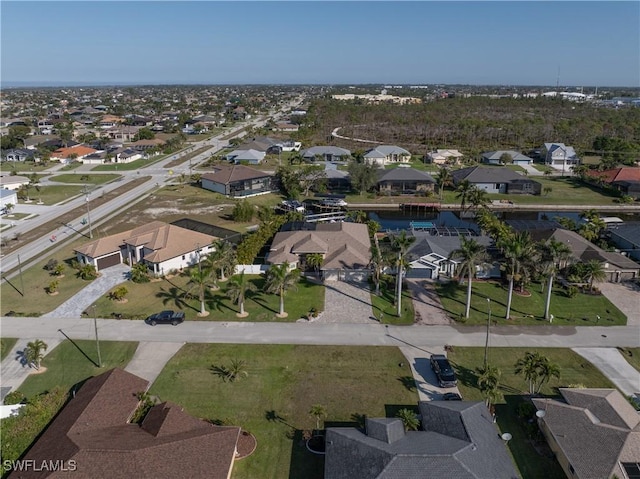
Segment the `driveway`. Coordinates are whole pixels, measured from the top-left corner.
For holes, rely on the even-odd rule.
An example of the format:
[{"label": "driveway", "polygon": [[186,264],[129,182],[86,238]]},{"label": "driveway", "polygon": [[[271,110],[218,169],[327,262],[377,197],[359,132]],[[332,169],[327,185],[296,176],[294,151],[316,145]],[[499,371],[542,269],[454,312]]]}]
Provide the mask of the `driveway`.
[{"label": "driveway", "polygon": [[460,394],[458,388],[443,388],[439,387],[437,378],[430,365],[430,358],[431,354],[446,354],[443,347],[424,348],[407,345],[408,346],[400,346],[399,348],[407,360],[411,368],[414,380],[419,396],[419,401],[441,400],[444,393],[453,392]]},{"label": "driveway", "polygon": [[126,281],[130,270],[128,266],[123,264],[119,264],[100,271],[101,276],[87,284],[88,285],[68,300],[54,310],[42,316],[43,318],[62,317],[81,317],[83,311],[87,310],[92,305],[100,298],[105,295],[116,286]]},{"label": "driveway", "polygon": [[627,396],[633,396],[638,399],[640,396],[640,373],[627,362],[617,348],[572,348],[572,350],[586,359],[594,365],[622,391]]},{"label": "driveway", "polygon": [[143,378],[149,381],[149,386],[151,386],[167,363],[180,349],[185,344],[181,342],[140,342],[132,359],[125,368],[126,371]]},{"label": "driveway", "polygon": [[612,283],[608,282],[597,283],[597,286],[607,298],[627,316],[627,325],[640,325],[640,286],[633,282]]},{"label": "driveway", "polygon": [[531,165],[528,165],[522,164],[521,167],[526,170],[528,176],[543,176],[544,173],[540,171]]},{"label": "driveway", "polygon": [[435,283],[431,280],[406,279],[406,281],[412,294],[414,309],[416,313],[416,323],[427,325],[448,325],[452,324],[452,320],[448,317],[443,308],[438,295],[435,289]]},{"label": "driveway", "polygon": [[319,318],[313,321],[315,323],[375,323],[379,322],[373,316],[369,284],[365,282],[356,282],[336,281],[336,282],[325,282],[325,307],[324,311]]}]

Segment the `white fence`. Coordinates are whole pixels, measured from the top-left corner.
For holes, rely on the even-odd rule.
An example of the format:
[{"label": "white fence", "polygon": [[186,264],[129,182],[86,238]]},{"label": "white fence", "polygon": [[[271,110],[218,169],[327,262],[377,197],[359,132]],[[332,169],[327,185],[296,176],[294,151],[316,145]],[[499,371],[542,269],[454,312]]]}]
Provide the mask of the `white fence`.
[{"label": "white fence", "polygon": [[250,265],[236,265],[235,270],[235,274],[240,274],[244,272],[246,274],[260,274],[264,273],[269,269],[270,265],[260,264],[254,264]]}]

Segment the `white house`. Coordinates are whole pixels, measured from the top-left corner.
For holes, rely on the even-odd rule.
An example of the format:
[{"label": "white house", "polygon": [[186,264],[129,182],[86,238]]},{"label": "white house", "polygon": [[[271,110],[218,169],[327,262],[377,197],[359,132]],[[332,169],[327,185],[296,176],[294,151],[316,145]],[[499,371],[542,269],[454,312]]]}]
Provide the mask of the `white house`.
[{"label": "white house", "polygon": [[0,188],[8,190],[19,190],[23,186],[28,184],[32,181],[27,177],[16,175],[8,175],[0,177]]},{"label": "white house", "polygon": [[95,266],[97,271],[112,266],[126,262],[131,265],[142,263],[147,265],[151,273],[158,276],[196,264],[216,249],[211,245],[217,238],[213,236],[157,221],[131,230],[95,240],[80,247],[75,250],[78,261],[82,264],[91,264]]},{"label": "white house", "polygon": [[224,156],[227,161],[231,161],[235,163],[240,163],[242,162],[250,164],[258,164],[263,161],[266,155],[266,152],[252,149],[246,150],[235,150]]},{"label": "white house", "polygon": [[457,150],[445,149],[437,149],[436,151],[427,153],[426,158],[428,162],[433,163],[438,165],[449,164],[458,164],[460,160],[464,155]]},{"label": "white house", "polygon": [[15,205],[18,203],[17,195],[16,191],[5,189],[0,189],[0,209],[4,209],[8,204]]},{"label": "white house", "polygon": [[545,159],[545,164],[556,170],[571,171],[574,166],[579,164],[580,161],[573,147],[571,146],[567,146],[563,143],[545,143],[545,148],[546,152]]},{"label": "white house", "polygon": [[381,167],[395,163],[408,163],[411,158],[411,153],[408,151],[400,147],[391,145],[380,145],[368,151],[364,155],[364,162],[373,165]]}]

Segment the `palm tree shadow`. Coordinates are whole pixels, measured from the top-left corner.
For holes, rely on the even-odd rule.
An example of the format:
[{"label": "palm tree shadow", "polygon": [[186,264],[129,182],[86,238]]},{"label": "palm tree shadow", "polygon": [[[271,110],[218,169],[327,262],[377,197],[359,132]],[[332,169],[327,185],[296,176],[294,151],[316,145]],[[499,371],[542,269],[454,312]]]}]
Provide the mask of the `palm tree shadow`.
[{"label": "palm tree shadow", "polygon": [[167,290],[161,287],[160,292],[156,293],[156,297],[161,298],[163,305],[167,306],[165,305],[172,303],[179,309],[189,308],[195,311],[199,311],[199,309],[195,307],[190,305],[185,299],[186,292],[182,288],[176,287],[172,287]]},{"label": "palm tree shadow", "polygon": [[267,305],[267,303],[262,300],[261,295],[256,295],[256,297],[251,297],[249,300],[254,302],[263,308],[268,310],[276,314],[280,312],[276,310]]}]

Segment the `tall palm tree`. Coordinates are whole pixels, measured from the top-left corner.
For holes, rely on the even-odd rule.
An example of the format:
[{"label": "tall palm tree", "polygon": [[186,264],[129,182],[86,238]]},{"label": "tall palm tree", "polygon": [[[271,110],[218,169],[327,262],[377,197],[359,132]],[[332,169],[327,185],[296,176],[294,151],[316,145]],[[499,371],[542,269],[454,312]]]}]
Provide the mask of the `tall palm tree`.
[{"label": "tall palm tree", "polygon": [[447,186],[451,186],[453,181],[451,173],[448,169],[443,167],[439,169],[439,173],[436,177],[436,185],[438,188],[439,199],[442,200],[443,196],[444,188]]},{"label": "tall palm tree", "polygon": [[603,264],[600,261],[593,259],[584,264],[584,277],[588,282],[590,291],[592,291],[594,286],[594,282],[601,282],[606,279],[606,275]]},{"label": "tall palm tree", "polygon": [[543,357],[543,361],[540,362],[538,370],[539,380],[536,389],[535,393],[538,395],[544,383],[549,381],[551,377],[560,378],[560,370],[558,365],[549,361],[547,357]]},{"label": "tall palm tree", "polygon": [[467,200],[471,208],[475,210],[487,204],[489,201],[488,193],[486,191],[475,186],[471,187],[467,195]]},{"label": "tall palm tree", "polygon": [[219,272],[219,281],[226,281],[225,273],[230,271],[235,265],[235,252],[232,245],[228,241],[222,240],[218,240],[213,243],[214,251],[208,256],[207,260],[210,266],[218,270]]},{"label": "tall palm tree", "polygon": [[322,254],[318,253],[314,253],[306,255],[305,260],[307,266],[311,268],[316,272],[318,271],[324,261],[324,258]]},{"label": "tall palm tree", "polygon": [[380,296],[380,285],[384,269],[387,265],[387,264],[380,250],[379,244],[376,239],[376,245],[371,247],[371,258],[372,278],[376,287],[375,292],[376,296]]},{"label": "tall palm tree", "polygon": [[548,320],[550,317],[550,305],[553,282],[561,264],[567,261],[571,255],[571,249],[564,243],[551,238],[548,242],[538,244],[540,264],[542,268],[542,273],[546,275],[547,279],[547,290],[545,304],[544,318]]},{"label": "tall palm tree", "polygon": [[287,290],[294,288],[298,281],[300,274],[299,270],[290,270],[288,261],[278,265],[272,265],[269,269],[266,274],[265,290],[270,293],[277,294],[279,295],[280,301],[279,317],[286,317],[287,315],[284,309],[284,297]]},{"label": "tall palm tree", "polygon": [[517,375],[523,375],[529,386],[529,393],[533,394],[535,390],[535,385],[540,375],[539,365],[543,360],[543,356],[538,352],[529,352],[528,350],[522,358],[519,358],[515,364],[514,373]]},{"label": "tall palm tree", "polygon": [[[189,279],[188,283],[198,288],[200,305],[200,312],[197,314],[201,317],[207,316],[210,313],[206,310],[205,301],[205,289],[211,277],[211,269],[200,263],[196,266],[193,266],[189,271]],[[186,292],[189,294],[190,290]]]},{"label": "tall palm tree", "polygon": [[44,352],[47,350],[48,346],[45,342],[39,339],[33,341],[28,343],[24,351],[24,357],[28,365],[34,365],[36,370],[40,370],[41,362],[44,356]]},{"label": "tall palm tree", "polygon": [[465,318],[469,318],[472,289],[472,280],[476,273],[476,267],[485,263],[488,258],[488,254],[486,248],[473,239],[468,239],[461,236],[461,247],[451,252],[449,256],[449,260],[454,259],[459,259],[458,269],[457,273],[461,281],[465,275],[468,277],[467,296],[465,314]]},{"label": "tall palm tree", "polygon": [[535,245],[527,231],[520,231],[512,234],[502,241],[499,245],[506,259],[506,266],[509,283],[508,297],[507,301],[505,318],[509,320],[514,284],[516,278],[520,279],[523,268],[527,267],[527,263],[533,256],[535,249]]},{"label": "tall palm tree", "polygon": [[397,316],[400,317],[402,311],[401,304],[402,292],[403,272],[406,264],[405,257],[407,251],[410,246],[417,239],[413,236],[408,236],[405,229],[400,234],[392,238],[392,242],[394,249],[398,254],[397,261],[397,284],[396,288],[397,294],[397,299],[396,303],[397,307]]},{"label": "tall palm tree", "polygon": [[246,293],[250,291],[257,291],[257,286],[248,280],[243,270],[241,274],[230,280],[227,286],[227,295],[233,303],[239,305],[240,310],[239,317],[245,317],[249,314],[244,311],[244,304]]},{"label": "tall palm tree", "polygon": [[498,394],[498,389],[501,372],[497,367],[488,365],[481,370],[477,380],[478,387],[485,398],[487,407],[490,407]]},{"label": "tall palm tree", "polygon": [[320,430],[320,421],[325,418],[327,417],[327,411],[326,409],[323,405],[317,404],[313,405],[312,405],[309,411],[310,415],[316,418],[316,429]]},{"label": "tall palm tree", "polygon": [[474,187],[468,180],[462,180],[458,185],[456,189],[457,194],[456,197],[460,199],[460,205],[463,212],[466,208],[465,207],[469,198],[469,194]]}]

